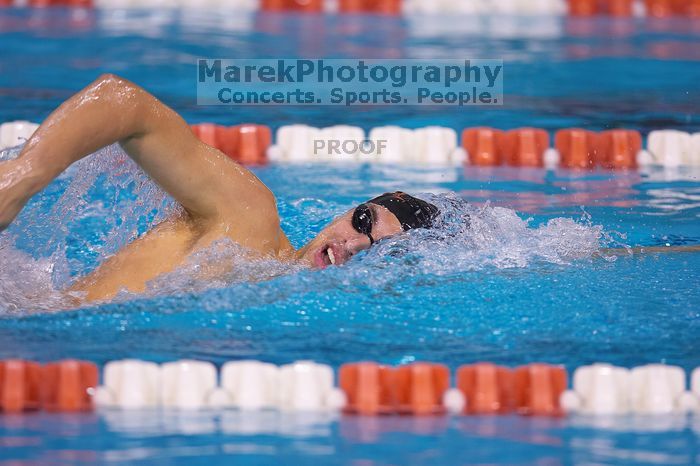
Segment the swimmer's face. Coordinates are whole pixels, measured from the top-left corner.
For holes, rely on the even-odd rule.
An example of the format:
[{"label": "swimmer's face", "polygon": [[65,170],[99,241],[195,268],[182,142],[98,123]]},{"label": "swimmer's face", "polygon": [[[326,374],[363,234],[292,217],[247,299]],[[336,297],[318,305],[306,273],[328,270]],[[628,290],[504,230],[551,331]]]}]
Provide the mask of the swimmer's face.
[{"label": "swimmer's face", "polygon": [[[312,240],[297,253],[298,260],[314,268],[324,268],[330,265],[342,265],[356,254],[370,247],[371,243],[369,236],[358,231],[353,225],[353,215],[356,209],[352,209],[334,220],[327,226]],[[401,224],[395,215],[383,206],[371,204],[364,204],[370,208],[371,228],[371,236],[375,242],[387,237],[395,235],[403,231]]]}]

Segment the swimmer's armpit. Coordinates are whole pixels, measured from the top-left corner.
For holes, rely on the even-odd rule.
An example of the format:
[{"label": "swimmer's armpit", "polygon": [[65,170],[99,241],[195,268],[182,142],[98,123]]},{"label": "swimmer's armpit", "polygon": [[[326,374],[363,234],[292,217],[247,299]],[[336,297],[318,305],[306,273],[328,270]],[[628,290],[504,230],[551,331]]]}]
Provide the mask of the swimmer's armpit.
[{"label": "swimmer's armpit", "polygon": [[253,174],[218,151],[200,142],[194,135],[185,121],[175,112],[137,85],[107,73],[65,102],[48,117],[26,144],[17,160],[0,164],[0,230],[8,226],[31,196],[37,193],[74,162],[108,145],[119,142],[125,150],[155,181],[178,201],[194,218],[221,222],[221,217],[245,219],[253,212],[276,210],[272,194]]}]

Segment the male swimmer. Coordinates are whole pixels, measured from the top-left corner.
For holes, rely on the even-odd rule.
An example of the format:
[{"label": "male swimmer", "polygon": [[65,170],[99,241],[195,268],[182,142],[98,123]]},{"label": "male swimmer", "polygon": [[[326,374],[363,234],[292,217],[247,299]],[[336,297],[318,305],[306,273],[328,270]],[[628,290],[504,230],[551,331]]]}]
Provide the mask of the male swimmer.
[{"label": "male swimmer", "polygon": [[[180,266],[190,254],[208,246],[218,239],[229,238],[261,257],[272,257],[282,261],[296,261],[308,266],[319,268],[342,264],[377,241],[410,229],[431,227],[439,211],[434,205],[400,192],[386,194],[370,200],[336,219],[300,250],[295,251],[281,228],[274,195],[255,175],[217,150],[199,141],[182,118],[139,86],[113,75],[103,75],[54,111],[27,142],[17,159],[0,163],[0,232],[8,226],[32,196],[40,191],[74,162],[116,141],[136,163],[184,208],[184,212],[164,221],[108,259],[93,272],[73,285],[70,291],[82,292],[87,300],[104,300],[112,298],[122,289],[137,293],[145,291],[147,282]],[[636,248],[633,252],[698,251],[700,245],[682,248]]]},{"label": "male swimmer", "polygon": [[199,141],[181,117],[139,86],[113,75],[104,75],[64,103],[49,116],[25,145],[18,158],[0,163],[0,232],[8,226],[32,196],[44,188],[73,163],[116,141],[134,161],[184,208],[184,212],[159,224],[100,265],[94,272],[78,281],[70,290],[84,293],[87,300],[104,300],[112,298],[122,289],[137,293],[145,291],[147,282],[180,266],[190,254],[208,246],[218,239],[228,238],[262,257],[272,257],[282,261],[297,261],[316,268],[342,264],[377,241],[409,229],[430,227],[439,210],[434,205],[400,192],[379,196],[338,217],[303,248],[296,252],[281,228],[274,195],[255,175],[217,150]]}]

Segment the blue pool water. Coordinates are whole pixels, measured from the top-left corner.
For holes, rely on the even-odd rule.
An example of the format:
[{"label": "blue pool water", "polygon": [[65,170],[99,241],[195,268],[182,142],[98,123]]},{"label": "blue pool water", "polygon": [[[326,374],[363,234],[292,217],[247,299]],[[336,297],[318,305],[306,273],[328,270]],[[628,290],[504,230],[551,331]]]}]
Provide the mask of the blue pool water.
[{"label": "blue pool water", "polygon": [[[700,169],[652,169],[631,173],[459,168],[391,167],[346,164],[269,166],[255,172],[277,195],[284,229],[298,247],[337,214],[383,191],[430,192],[449,217],[440,241],[417,234],[362,255],[344,267],[312,273],[262,263],[256,272],[269,274],[268,280],[250,283],[230,275],[214,283],[197,279],[193,271],[199,265],[235,256],[235,245],[221,244],[165,280],[155,282],[148,294],[57,313],[46,310],[69,308],[55,292],[175,208],[133,166],[118,164],[125,157],[114,147],[78,164],[33,201],[0,240],[0,358],[19,357],[43,361],[72,356],[101,362],[130,356],[162,362],[184,357],[220,362],[249,357],[281,364],[305,358],[333,365],[368,359],[396,364],[425,359],[451,366],[486,360],[512,366],[537,361],[563,364],[569,369],[600,360],[628,367],[661,361],[691,369],[700,365],[700,254],[611,255],[596,251],[602,246],[694,245],[700,243]],[[473,18],[393,19],[323,16],[309,18],[205,12],[96,12],[0,10],[0,121],[23,119],[41,121],[56,105],[104,71],[118,73],[142,85],[193,122],[290,124],[379,126],[391,123],[413,128],[435,123],[455,129],[484,124],[504,128],[532,125],[552,130],[568,126],[637,128],[645,133],[665,126],[692,132],[700,131],[700,26],[689,21],[576,21],[559,18]],[[129,414],[0,416],[0,464],[94,463],[115,464],[211,464],[230,456],[250,464],[280,462],[336,464],[484,463],[529,464],[691,464],[699,461],[698,419],[675,418],[569,419],[477,418],[329,418],[303,414],[147,413]],[[385,107],[339,109],[335,107],[216,108],[195,106],[194,61],[199,57],[276,57],[280,56],[430,58],[504,58],[506,105],[501,108]],[[408,254],[393,254],[405,242],[421,243]],[[470,214],[471,228],[457,228],[462,214]]]}]

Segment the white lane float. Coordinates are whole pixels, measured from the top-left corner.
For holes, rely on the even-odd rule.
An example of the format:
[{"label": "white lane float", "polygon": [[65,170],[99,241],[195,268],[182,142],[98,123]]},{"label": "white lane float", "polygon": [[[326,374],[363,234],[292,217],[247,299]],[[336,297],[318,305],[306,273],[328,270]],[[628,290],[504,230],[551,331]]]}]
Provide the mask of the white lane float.
[{"label": "white lane float", "polygon": [[150,408],[160,406],[161,387],[159,366],[155,363],[131,359],[114,361],[106,364],[103,371],[103,385],[97,388],[94,399],[97,406],[127,409]]},{"label": "white lane float", "polygon": [[344,392],[334,386],[334,372],[330,366],[316,363],[311,361],[297,361],[297,362],[280,367],[278,390],[279,390],[278,406],[281,411],[311,411],[338,410],[344,407],[346,403],[346,396]]},{"label": "white lane float", "polygon": [[217,371],[214,365],[208,362],[192,360],[181,360],[173,362],[166,363],[161,366],[161,406],[167,408],[195,410],[205,408],[209,406],[218,406],[223,395],[218,388],[217,381]]},{"label": "white lane float", "polygon": [[695,408],[697,401],[690,392],[686,391],[686,375],[681,367],[660,364],[650,364],[632,369],[630,379],[630,402],[631,410],[637,414],[664,414],[683,413]]},{"label": "white lane float", "polygon": [[631,381],[631,375],[629,369],[602,363],[597,363],[592,365],[579,367],[575,371],[573,376],[572,389],[564,392],[560,398],[560,403],[565,412],[575,412],[585,414],[607,415],[626,414],[630,408],[630,396],[629,389]]},{"label": "white lane float", "polygon": [[564,0],[499,0],[490,2],[489,11],[497,14],[514,15],[559,15],[567,12],[567,6]]},{"label": "white lane float", "polygon": [[691,383],[690,381],[691,392],[694,398],[694,404],[693,409],[696,413],[700,413],[700,366],[691,372]]},{"label": "white lane float", "polygon": [[688,165],[697,165],[700,161],[700,153],[694,153],[693,142],[699,140],[693,138],[689,133],[675,130],[660,130],[653,131],[648,135],[647,146],[647,150],[651,156],[652,163],[670,168]]},{"label": "white lane float", "polygon": [[414,130],[393,126],[376,127],[370,131],[369,138],[375,148],[372,158],[373,162],[389,164],[454,165],[462,164],[466,157],[465,152],[457,143],[457,133],[449,128],[431,126]]},{"label": "white lane float", "polygon": [[567,6],[565,0],[406,0],[403,10],[410,14],[416,13],[439,14],[457,13],[464,14],[477,14],[526,15],[558,15],[567,11]]},{"label": "white lane float", "polygon": [[450,164],[457,165],[464,162],[465,154],[464,150],[458,146],[457,132],[449,128],[434,126],[429,127],[421,128],[414,130],[414,141],[416,144],[416,150],[414,153],[414,159],[409,161],[413,163],[428,164]]},{"label": "white lane float", "polygon": [[151,9],[202,8],[233,9],[240,10],[252,11],[257,9],[259,5],[258,0],[94,0],[95,7],[103,9],[120,9],[147,8]]},{"label": "white lane float", "polygon": [[367,151],[365,139],[365,133],[362,128],[345,125],[338,125],[321,129],[321,141],[315,142],[314,151],[314,157],[320,160],[331,161],[359,161]]},{"label": "white lane float", "polygon": [[256,410],[276,407],[279,376],[279,368],[272,364],[255,361],[232,361],[223,365],[221,372],[221,388],[225,396],[222,406],[238,408],[244,410]]},{"label": "white lane float", "polygon": [[446,410],[450,414],[457,415],[463,413],[467,405],[467,399],[463,392],[456,388],[449,388],[443,395],[442,399],[442,403]]},{"label": "white lane float", "polygon": [[279,128],[276,135],[276,143],[268,151],[268,158],[274,162],[311,162],[362,161],[387,164],[456,165],[463,163],[465,156],[464,150],[458,146],[457,133],[449,128],[433,126],[412,130],[395,126],[378,127],[371,130],[369,137],[365,138],[365,132],[361,128],[343,125],[321,128],[304,125],[290,125]]},{"label": "white lane float", "polygon": [[268,158],[274,162],[301,162],[356,161],[361,157],[365,138],[364,130],[358,127],[341,125],[324,128],[318,128],[306,125],[289,125],[278,128],[276,135],[276,144],[268,148]]},{"label": "white lane float", "polygon": [[696,133],[691,136],[691,151],[690,164],[694,166],[700,166],[700,133]]},{"label": "white lane float", "polygon": [[13,121],[11,122],[7,122],[0,125],[0,150],[2,150],[20,145],[24,143],[32,136],[39,126],[38,124],[26,121]]}]

